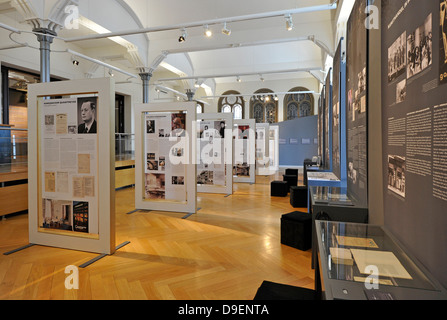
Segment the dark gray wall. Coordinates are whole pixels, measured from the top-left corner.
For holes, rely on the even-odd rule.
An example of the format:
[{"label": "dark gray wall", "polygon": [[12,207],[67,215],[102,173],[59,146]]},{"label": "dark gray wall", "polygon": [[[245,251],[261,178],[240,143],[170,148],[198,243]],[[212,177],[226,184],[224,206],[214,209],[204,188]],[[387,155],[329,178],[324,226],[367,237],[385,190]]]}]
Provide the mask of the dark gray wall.
[{"label": "dark gray wall", "polygon": [[[446,287],[447,243],[447,194],[445,170],[446,164],[441,155],[447,152],[447,144],[442,132],[445,122],[438,112],[447,112],[445,105],[447,101],[447,83],[442,81],[445,63],[444,46],[441,35],[440,24],[440,0],[427,1],[383,0],[382,14],[382,60],[382,114],[383,142],[382,147],[384,224],[433,275]],[[398,49],[392,45],[404,34],[407,40],[413,33],[416,40],[420,34],[427,35],[432,31],[431,51],[432,57],[429,64],[425,65],[421,62],[422,70],[413,74],[408,67],[414,65],[407,60],[404,71],[388,74],[388,50],[393,53]],[[406,95],[397,95],[399,85],[406,82]],[[408,57],[414,56],[409,50],[408,40],[405,47]],[[416,47],[431,42],[416,42]],[[370,124],[376,126],[375,119],[370,119]]]},{"label": "dark gray wall", "polygon": [[[300,118],[279,123],[279,138],[285,140],[285,144],[279,144],[279,166],[302,166],[305,158],[309,158],[310,159],[318,154],[318,143],[314,144],[314,140],[318,141],[318,116],[310,116],[308,117]],[[310,140],[310,144],[302,144],[302,139]],[[298,144],[291,144],[289,139],[296,139]]]},{"label": "dark gray wall", "polygon": [[[384,225],[383,194],[383,176],[379,173],[383,172],[382,155],[382,108],[370,106],[381,106],[381,68],[379,67],[381,59],[381,25],[379,29],[373,29],[369,30],[369,58],[368,89],[369,93],[368,100],[368,133],[368,198],[369,218],[370,224],[380,225]],[[373,3],[379,8],[381,7],[381,0],[377,0]]]}]

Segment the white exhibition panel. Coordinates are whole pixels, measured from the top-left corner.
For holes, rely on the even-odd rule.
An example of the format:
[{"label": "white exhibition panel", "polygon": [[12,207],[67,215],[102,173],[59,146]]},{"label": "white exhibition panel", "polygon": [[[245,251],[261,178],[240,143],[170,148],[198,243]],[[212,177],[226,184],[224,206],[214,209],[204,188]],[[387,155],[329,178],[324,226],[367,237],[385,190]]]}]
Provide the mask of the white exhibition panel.
[{"label": "white exhibition panel", "polygon": [[[136,105],[134,110],[135,124],[135,203],[136,209],[177,212],[196,213],[197,209],[196,158],[196,102],[188,102],[172,103],[153,103]],[[176,128],[176,124],[180,119],[182,123],[182,128]]]},{"label": "white exhibition panel", "polygon": [[269,133],[270,124],[266,123],[257,123],[256,126],[256,175],[269,175]]},{"label": "white exhibition panel", "polygon": [[279,126],[270,126],[269,133],[270,131],[269,138],[269,152],[270,164],[269,169],[271,172],[275,172],[279,170]]},{"label": "white exhibition panel", "polygon": [[[233,115],[224,113],[206,113],[197,115],[197,191],[203,193],[233,194],[233,189],[232,163],[233,161]],[[223,121],[224,126],[220,126]]]},{"label": "white exhibition panel", "polygon": [[256,183],[256,178],[255,166],[256,160],[256,124],[254,119],[246,119],[244,120],[234,120],[233,141],[233,182],[250,183]]},{"label": "white exhibition panel", "polygon": [[[114,81],[109,78],[101,78],[33,84],[29,86],[28,131],[28,159],[36,159],[28,163],[29,177],[29,240],[32,244],[105,254],[113,254],[115,250],[115,152],[114,143],[115,115],[114,111],[115,100]],[[94,124],[88,133],[84,128],[84,116],[83,108],[89,110],[93,117],[87,117]]]}]

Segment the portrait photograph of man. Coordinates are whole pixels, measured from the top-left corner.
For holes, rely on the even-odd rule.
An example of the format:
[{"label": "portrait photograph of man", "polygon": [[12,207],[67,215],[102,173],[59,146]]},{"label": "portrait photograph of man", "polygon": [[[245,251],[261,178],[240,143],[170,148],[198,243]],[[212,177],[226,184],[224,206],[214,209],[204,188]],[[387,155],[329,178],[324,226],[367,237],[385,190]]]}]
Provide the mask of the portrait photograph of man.
[{"label": "portrait photograph of man", "polygon": [[88,98],[78,98],[78,134],[97,134],[97,117],[96,119],[97,111],[97,97],[92,97]]}]

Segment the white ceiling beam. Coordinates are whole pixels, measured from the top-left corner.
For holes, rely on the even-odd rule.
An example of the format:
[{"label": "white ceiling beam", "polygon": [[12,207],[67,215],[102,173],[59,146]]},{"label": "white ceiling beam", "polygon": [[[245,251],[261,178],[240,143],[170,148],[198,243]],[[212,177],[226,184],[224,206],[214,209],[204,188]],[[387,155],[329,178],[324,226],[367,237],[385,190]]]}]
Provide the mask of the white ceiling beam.
[{"label": "white ceiling beam", "polygon": [[66,42],[73,42],[89,40],[94,40],[111,37],[131,35],[165,31],[176,30],[186,28],[209,26],[213,25],[222,24],[225,22],[229,23],[278,17],[289,15],[331,10],[337,9],[337,3],[332,3],[332,4],[300,8],[278,11],[254,14],[232,17],[221,18],[188,23],[146,28],[125,31],[113,32],[102,34],[84,36],[65,39]]},{"label": "white ceiling beam", "polygon": [[138,78],[138,76],[134,74],[128,72],[109,64],[105,63],[101,61],[90,57],[72,50],[71,49],[67,49],[66,51],[74,56],[81,58],[100,65],[105,67],[116,71],[129,76],[133,78]]},{"label": "white ceiling beam", "polygon": [[311,68],[307,68],[291,69],[284,70],[266,71],[262,71],[246,73],[236,73],[226,74],[206,75],[202,75],[185,77],[173,78],[161,78],[156,81],[163,82],[168,81],[187,80],[202,79],[219,78],[223,78],[241,76],[245,76],[273,74],[292,73],[305,72],[316,71],[320,71],[322,67],[315,67]]}]

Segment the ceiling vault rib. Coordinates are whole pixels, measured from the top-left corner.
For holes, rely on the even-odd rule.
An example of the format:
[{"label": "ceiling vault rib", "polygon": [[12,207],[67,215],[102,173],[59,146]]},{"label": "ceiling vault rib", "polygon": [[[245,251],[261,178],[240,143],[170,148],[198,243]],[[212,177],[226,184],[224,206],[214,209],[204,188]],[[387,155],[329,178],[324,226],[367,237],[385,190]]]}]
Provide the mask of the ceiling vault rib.
[{"label": "ceiling vault rib", "polygon": [[188,23],[146,28],[125,31],[113,32],[101,34],[78,37],[65,39],[66,42],[73,42],[89,40],[94,40],[111,37],[132,35],[164,31],[176,30],[184,28],[201,27],[205,25],[212,25],[221,24],[225,22],[229,23],[277,17],[283,16],[287,14],[297,14],[331,10],[337,9],[337,3],[331,3],[333,4],[300,8],[278,11],[254,14],[232,17],[221,18]]}]

